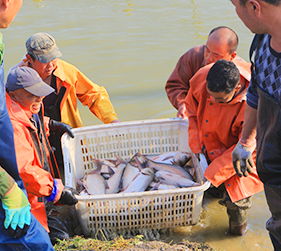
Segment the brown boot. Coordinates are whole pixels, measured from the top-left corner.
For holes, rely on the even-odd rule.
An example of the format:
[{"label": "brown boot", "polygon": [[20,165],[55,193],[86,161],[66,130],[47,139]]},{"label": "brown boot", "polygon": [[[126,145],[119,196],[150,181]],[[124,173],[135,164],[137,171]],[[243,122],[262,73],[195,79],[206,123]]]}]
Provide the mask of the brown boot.
[{"label": "brown boot", "polygon": [[246,233],[247,229],[247,221],[246,221],[242,224],[241,225],[237,225],[237,223],[230,221],[229,222],[229,233],[233,235],[237,235],[242,236]]}]

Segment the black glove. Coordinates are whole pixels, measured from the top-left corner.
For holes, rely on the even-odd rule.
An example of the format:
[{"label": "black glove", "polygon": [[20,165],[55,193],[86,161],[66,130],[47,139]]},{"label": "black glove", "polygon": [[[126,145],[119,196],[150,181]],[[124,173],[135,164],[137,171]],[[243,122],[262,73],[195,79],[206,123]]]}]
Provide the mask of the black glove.
[{"label": "black glove", "polygon": [[53,133],[58,135],[61,136],[66,132],[71,138],[74,138],[74,135],[71,130],[73,128],[70,125],[50,119],[49,124],[50,133]]},{"label": "black glove", "polygon": [[76,197],[75,198],[75,194],[78,195],[79,193],[74,189],[70,187],[66,187],[66,185],[63,190],[60,198],[56,204],[65,205],[75,205],[78,201]]},{"label": "black glove", "polygon": [[250,148],[243,145],[239,142],[238,142],[232,153],[232,159],[234,168],[238,176],[241,177],[243,176],[246,177],[252,172],[252,168],[255,166],[254,162],[252,158],[252,154],[256,147],[256,145],[254,145]]},{"label": "black glove", "polygon": [[25,235],[27,232],[29,228],[29,227],[30,226],[25,224],[22,230],[18,225],[16,228],[16,230],[13,230],[10,225],[8,228],[7,231],[8,236],[15,238],[18,238]]},{"label": "black glove", "polygon": [[240,161],[239,160],[234,163],[234,168],[238,176],[241,177],[243,176],[246,177],[251,173],[252,173],[252,169],[253,169],[255,165],[253,160],[251,155],[247,160],[246,158],[245,165],[243,167],[240,165]]}]

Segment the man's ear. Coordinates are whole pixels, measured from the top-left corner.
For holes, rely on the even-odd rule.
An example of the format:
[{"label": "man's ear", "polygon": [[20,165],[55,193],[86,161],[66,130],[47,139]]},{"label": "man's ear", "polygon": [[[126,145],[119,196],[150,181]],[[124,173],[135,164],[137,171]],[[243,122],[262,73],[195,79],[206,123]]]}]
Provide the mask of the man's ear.
[{"label": "man's ear", "polygon": [[15,95],[14,91],[10,91],[9,93],[8,91],[8,95],[12,98],[10,99],[13,99],[14,101]]},{"label": "man's ear", "polygon": [[235,92],[238,92],[241,88],[242,87],[240,83],[235,87]]},{"label": "man's ear", "polygon": [[10,2],[10,0],[2,0],[2,5],[6,7],[4,8],[7,8]]},{"label": "man's ear", "polygon": [[236,51],[230,54],[230,60],[232,60],[237,56],[237,52]]},{"label": "man's ear", "polygon": [[27,52],[26,57],[28,64],[28,66],[33,67],[32,64],[34,62],[31,56],[30,56]]},{"label": "man's ear", "polygon": [[27,60],[30,64],[32,62],[32,58],[31,57],[27,52],[26,57]]},{"label": "man's ear", "polygon": [[254,15],[260,15],[261,7],[261,5],[259,1],[255,0],[249,0],[248,3],[250,5],[251,11],[252,11],[256,14]]}]

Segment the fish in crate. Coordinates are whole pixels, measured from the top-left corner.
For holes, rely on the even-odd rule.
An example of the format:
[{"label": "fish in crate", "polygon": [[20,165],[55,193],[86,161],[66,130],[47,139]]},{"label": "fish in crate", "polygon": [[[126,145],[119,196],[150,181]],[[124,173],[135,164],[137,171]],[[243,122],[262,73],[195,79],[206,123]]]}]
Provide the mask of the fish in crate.
[{"label": "fish in crate", "polygon": [[84,176],[81,180],[77,180],[78,186],[77,190],[79,190],[81,195],[91,195],[138,192],[162,189],[165,187],[168,189],[175,188],[198,186],[203,182],[197,180],[196,171],[196,167],[192,167],[190,163],[191,155],[187,153],[179,152],[171,152],[159,155],[144,155],[137,152],[130,160],[123,160],[117,157],[116,160],[104,160],[92,159],[95,169]]}]

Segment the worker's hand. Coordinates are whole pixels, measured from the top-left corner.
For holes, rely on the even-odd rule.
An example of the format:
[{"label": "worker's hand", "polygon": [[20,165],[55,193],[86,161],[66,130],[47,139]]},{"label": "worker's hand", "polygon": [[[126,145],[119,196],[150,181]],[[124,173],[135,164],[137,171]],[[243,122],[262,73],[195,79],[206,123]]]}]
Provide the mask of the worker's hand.
[{"label": "worker's hand", "polygon": [[55,185],[57,186],[56,189],[57,189],[55,197],[53,201],[51,202],[54,204],[58,202],[61,197],[62,193],[64,189],[64,186],[61,179],[53,179],[55,180],[57,184]]},{"label": "worker's hand", "polygon": [[184,102],[179,106],[177,114],[177,117],[183,118],[181,119],[186,119],[188,118],[186,110],[186,106]]},{"label": "worker's hand", "polygon": [[254,168],[254,162],[252,158],[252,154],[255,149],[256,145],[255,145],[251,147],[250,148],[243,145],[239,142],[238,142],[232,153],[232,159],[235,170],[238,176],[241,177],[244,175],[246,178],[252,171],[253,166]]},{"label": "worker's hand", "polygon": [[25,235],[30,225],[31,220],[30,205],[26,196],[23,192],[18,186],[16,182],[13,188],[5,195],[1,198],[2,206],[5,211],[5,216],[4,227],[8,230],[8,234],[14,238],[18,238],[21,236]]},{"label": "worker's hand", "polygon": [[116,119],[117,120],[114,120],[110,123],[115,123],[122,122],[120,120]]},{"label": "worker's hand", "polygon": [[77,195],[79,194],[76,190],[71,187],[67,187],[65,186],[63,190],[60,198],[57,202],[57,204],[64,205],[75,205],[78,201],[76,197],[75,198],[75,194]]},{"label": "worker's hand", "polygon": [[74,138],[74,135],[71,130],[73,128],[70,125],[50,119],[49,124],[50,133],[52,133],[56,134],[60,136],[64,134],[65,132],[72,138]]}]

